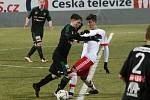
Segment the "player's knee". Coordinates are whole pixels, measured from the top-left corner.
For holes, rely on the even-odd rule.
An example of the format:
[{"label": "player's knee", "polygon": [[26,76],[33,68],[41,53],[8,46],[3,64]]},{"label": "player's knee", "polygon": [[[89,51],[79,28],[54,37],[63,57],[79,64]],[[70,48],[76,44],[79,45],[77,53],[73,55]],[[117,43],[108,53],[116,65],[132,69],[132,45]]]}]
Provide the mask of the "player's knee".
[{"label": "player's knee", "polygon": [[53,74],[51,75],[53,79],[55,79],[60,78],[56,75]]},{"label": "player's knee", "polygon": [[42,41],[41,41],[37,43],[37,47],[42,47]]},{"label": "player's knee", "polygon": [[75,66],[74,65],[71,69],[71,72],[77,72],[77,70]]},{"label": "player's knee", "polygon": [[37,42],[39,43],[35,42],[32,44],[36,47],[42,47],[42,42]]},{"label": "player's knee", "polygon": [[71,75],[71,77],[77,77],[77,73],[75,72],[73,72],[69,75]]},{"label": "player's knee", "polygon": [[75,72],[70,73],[67,77],[67,78],[71,79],[73,77],[77,77],[77,73]]},{"label": "player's knee", "polygon": [[86,80],[86,77],[80,77],[81,80],[84,81]]}]

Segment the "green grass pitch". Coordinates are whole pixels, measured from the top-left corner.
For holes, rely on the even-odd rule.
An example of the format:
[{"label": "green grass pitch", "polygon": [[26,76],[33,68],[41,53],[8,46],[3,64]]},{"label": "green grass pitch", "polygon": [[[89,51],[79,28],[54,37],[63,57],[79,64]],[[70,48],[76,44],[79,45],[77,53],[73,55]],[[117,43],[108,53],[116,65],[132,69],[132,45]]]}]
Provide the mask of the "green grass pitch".
[{"label": "green grass pitch", "polygon": [[[30,29],[16,28],[0,28],[0,100],[57,100],[53,95],[58,83],[59,83],[60,79],[55,80],[41,88],[40,97],[39,99],[34,96],[34,92],[32,88],[32,83],[38,81],[42,78],[49,73],[48,69],[52,61],[51,57],[54,50],[57,45],[59,39],[60,33],[62,26],[57,26],[50,32],[46,27],[43,42],[43,49],[45,57],[50,61],[47,63],[41,63],[37,53],[32,56],[34,63],[28,63],[24,61],[24,57],[32,45],[32,40],[31,36]],[[147,25],[105,25],[101,27],[106,30],[109,36],[110,32],[116,33],[115,34],[109,46],[110,50],[109,66],[110,68],[111,74],[105,74],[105,71],[103,69],[103,56],[101,59],[95,74],[93,80],[96,86],[100,91],[100,94],[96,95],[90,95],[85,97],[85,100],[120,100],[124,89],[124,83],[118,78],[118,74],[121,68],[123,63],[127,56],[129,52],[133,47],[138,46],[145,44],[144,40],[144,36],[146,29]],[[82,48],[82,44],[74,44],[70,52],[68,59],[69,64],[72,65],[80,56]],[[79,78],[78,83],[76,88],[75,97],[77,97],[81,87],[83,83]]]}]

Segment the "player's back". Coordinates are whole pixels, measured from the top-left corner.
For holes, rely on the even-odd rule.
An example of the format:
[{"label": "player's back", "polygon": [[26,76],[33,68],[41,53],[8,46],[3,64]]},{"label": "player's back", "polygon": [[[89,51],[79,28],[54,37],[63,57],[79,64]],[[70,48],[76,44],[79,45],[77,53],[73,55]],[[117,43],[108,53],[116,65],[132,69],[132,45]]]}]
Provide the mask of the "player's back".
[{"label": "player's back", "polygon": [[122,100],[149,100],[150,96],[149,94],[150,92],[150,46],[146,45],[145,46],[139,47],[134,48],[131,52],[127,60],[127,65],[126,63],[124,68],[125,68],[127,72],[124,73],[128,74],[126,78],[125,76],[126,85],[126,89],[125,91],[126,91]]}]

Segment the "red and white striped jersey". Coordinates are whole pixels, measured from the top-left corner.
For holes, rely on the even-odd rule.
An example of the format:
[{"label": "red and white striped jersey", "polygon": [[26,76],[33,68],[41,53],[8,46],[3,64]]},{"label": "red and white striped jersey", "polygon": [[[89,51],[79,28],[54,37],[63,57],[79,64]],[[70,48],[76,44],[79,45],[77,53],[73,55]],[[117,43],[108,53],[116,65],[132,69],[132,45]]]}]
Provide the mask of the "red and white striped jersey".
[{"label": "red and white striped jersey", "polygon": [[104,61],[107,62],[108,62],[109,51],[107,39],[107,36],[104,30],[100,29],[96,29],[94,30],[90,30],[90,33],[88,34],[80,35],[83,37],[93,36],[97,34],[100,34],[102,37],[103,38],[98,41],[100,42],[92,41],[87,41],[87,42],[83,44],[83,48],[82,52],[81,57],[85,56],[91,60],[91,61],[95,62],[97,58],[97,56],[100,46],[104,46]]}]

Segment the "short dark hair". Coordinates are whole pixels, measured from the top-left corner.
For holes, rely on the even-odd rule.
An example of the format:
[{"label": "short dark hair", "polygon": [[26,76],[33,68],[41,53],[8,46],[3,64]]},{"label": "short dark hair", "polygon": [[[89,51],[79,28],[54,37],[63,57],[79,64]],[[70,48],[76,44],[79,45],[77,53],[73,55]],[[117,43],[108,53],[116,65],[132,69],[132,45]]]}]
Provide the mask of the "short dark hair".
[{"label": "short dark hair", "polygon": [[86,20],[92,20],[96,22],[97,20],[97,16],[93,14],[89,14],[86,18]]},{"label": "short dark hair", "polygon": [[80,20],[82,21],[82,17],[79,15],[74,13],[73,15],[72,13],[71,19]]},{"label": "short dark hair", "polygon": [[146,39],[149,40],[150,40],[150,24],[147,29],[146,35]]}]

